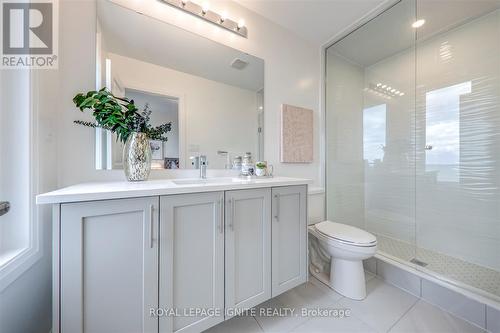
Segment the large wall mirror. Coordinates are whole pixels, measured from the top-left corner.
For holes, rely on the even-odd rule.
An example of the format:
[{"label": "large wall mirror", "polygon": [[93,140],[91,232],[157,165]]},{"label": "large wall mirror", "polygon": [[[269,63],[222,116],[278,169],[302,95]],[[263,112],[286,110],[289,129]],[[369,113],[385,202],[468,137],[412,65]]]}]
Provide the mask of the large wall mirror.
[{"label": "large wall mirror", "polygon": [[[172,130],[168,134],[168,142],[151,142],[153,154],[153,168],[160,169],[193,168],[190,157],[202,154],[207,156],[210,169],[227,169],[232,167],[232,161],[250,151],[256,160],[263,160],[264,64],[263,60],[121,6],[108,0],[97,1],[96,70],[97,88],[107,87],[115,96],[132,98],[141,111],[147,104],[152,111],[151,121],[153,125],[172,121]],[[109,132],[97,129],[96,134],[96,169],[122,169],[122,144]]]}]

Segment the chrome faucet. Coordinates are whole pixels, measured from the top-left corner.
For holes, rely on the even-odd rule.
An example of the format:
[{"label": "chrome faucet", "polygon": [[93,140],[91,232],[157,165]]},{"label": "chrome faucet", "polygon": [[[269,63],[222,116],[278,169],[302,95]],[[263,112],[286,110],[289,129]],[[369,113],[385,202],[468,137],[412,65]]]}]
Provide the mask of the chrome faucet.
[{"label": "chrome faucet", "polygon": [[207,178],[206,173],[208,161],[207,160],[207,156],[205,155],[201,155],[200,154],[199,159],[200,179],[205,179]]},{"label": "chrome faucet", "polygon": [[191,163],[195,169],[200,169],[200,178],[203,179],[207,179],[207,166],[208,164],[207,155],[200,155],[196,156],[192,156],[190,157]]},{"label": "chrome faucet", "polygon": [[199,156],[194,156],[190,157],[191,163],[193,165],[194,169],[199,169],[200,171],[200,178],[202,179],[206,179],[206,172],[208,163],[206,155],[197,155]]}]

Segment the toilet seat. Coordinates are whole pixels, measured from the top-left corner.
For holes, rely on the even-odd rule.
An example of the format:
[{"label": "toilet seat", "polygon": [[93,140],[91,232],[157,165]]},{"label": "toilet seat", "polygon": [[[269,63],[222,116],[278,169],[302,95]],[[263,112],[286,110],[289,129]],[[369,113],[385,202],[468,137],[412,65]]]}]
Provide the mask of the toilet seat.
[{"label": "toilet seat", "polygon": [[373,247],[377,245],[377,241],[375,236],[370,233],[358,228],[351,226],[330,221],[324,221],[314,225],[315,230],[323,236],[335,241],[342,243],[346,245],[354,246],[359,247]]}]

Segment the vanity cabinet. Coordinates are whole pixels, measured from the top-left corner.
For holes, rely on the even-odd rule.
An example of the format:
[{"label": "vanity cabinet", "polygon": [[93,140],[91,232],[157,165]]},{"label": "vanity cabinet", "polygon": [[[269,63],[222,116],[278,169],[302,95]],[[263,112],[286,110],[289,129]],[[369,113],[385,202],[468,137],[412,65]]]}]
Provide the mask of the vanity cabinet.
[{"label": "vanity cabinet", "polygon": [[226,315],[226,320],[234,314],[233,310],[237,311],[251,308],[271,298],[271,188],[261,189],[230,191],[226,192],[225,222],[226,226],[225,241],[225,304],[227,309],[232,309]]},{"label": "vanity cabinet", "polygon": [[233,189],[179,194],[157,195],[127,199],[113,198],[54,204],[54,286],[54,333],[77,333],[142,332],[146,333],[201,332],[231,317],[240,311],[251,308],[307,280],[307,268],[306,185]]},{"label": "vanity cabinet", "polygon": [[[180,195],[165,196],[161,197],[160,232],[160,309],[171,310],[176,312],[169,315],[164,315],[159,317],[160,332],[200,332],[224,320],[224,216],[224,192],[211,192]],[[193,315],[188,312],[209,309],[221,311],[222,315],[210,314]]]},{"label": "vanity cabinet", "polygon": [[307,281],[307,276],[308,272],[307,265],[307,230],[307,219],[306,202],[307,186],[289,186],[287,187],[276,187],[272,189],[273,205],[272,238],[272,298],[286,291]]},{"label": "vanity cabinet", "polygon": [[[60,324],[61,332],[68,333],[99,332],[157,332],[158,328],[157,320],[149,315],[149,309],[158,307],[158,236],[159,197],[154,197],[65,204],[60,207]],[[54,329],[57,333],[57,322]]]}]

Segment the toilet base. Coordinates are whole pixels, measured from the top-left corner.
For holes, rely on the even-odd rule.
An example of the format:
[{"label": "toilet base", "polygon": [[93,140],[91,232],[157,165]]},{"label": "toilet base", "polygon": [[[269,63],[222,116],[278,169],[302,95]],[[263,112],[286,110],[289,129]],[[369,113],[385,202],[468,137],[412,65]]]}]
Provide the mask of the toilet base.
[{"label": "toilet base", "polygon": [[331,288],[329,282],[330,282],[329,273],[323,272],[318,271],[314,265],[312,264],[309,265],[309,270],[310,274],[318,280],[323,284],[328,287]]},{"label": "toilet base", "polygon": [[333,290],[346,297],[356,300],[363,300],[366,296],[366,286],[364,270],[362,260],[354,261],[332,258],[331,261],[329,285]]}]

